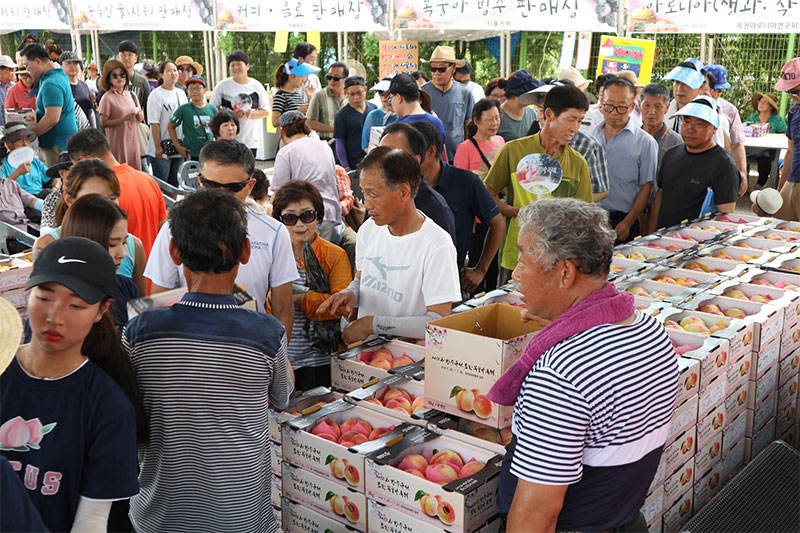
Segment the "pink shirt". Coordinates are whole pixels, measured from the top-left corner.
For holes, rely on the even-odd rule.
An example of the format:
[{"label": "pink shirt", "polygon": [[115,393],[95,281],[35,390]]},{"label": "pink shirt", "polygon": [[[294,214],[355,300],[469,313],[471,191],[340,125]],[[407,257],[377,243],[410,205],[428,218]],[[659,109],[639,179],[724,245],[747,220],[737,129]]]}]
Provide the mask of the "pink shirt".
[{"label": "pink shirt", "polygon": [[[483,180],[488,173],[489,169],[478,151],[472,141],[468,139],[461,143],[457,148],[454,160],[454,166],[474,172]],[[480,150],[489,162],[493,163],[497,153],[505,143],[504,139],[500,135],[495,135],[488,141],[477,141]]]}]

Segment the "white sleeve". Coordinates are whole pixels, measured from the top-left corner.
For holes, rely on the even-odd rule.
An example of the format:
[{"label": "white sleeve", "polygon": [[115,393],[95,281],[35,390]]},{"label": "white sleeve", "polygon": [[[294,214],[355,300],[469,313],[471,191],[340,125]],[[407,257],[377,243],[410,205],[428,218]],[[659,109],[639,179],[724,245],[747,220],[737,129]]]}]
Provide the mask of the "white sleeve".
[{"label": "white sleeve", "polygon": [[221,104],[222,98],[222,89],[224,85],[224,80],[217,85],[213,91],[210,99],[210,103],[216,107],[219,108]]},{"label": "white sleeve", "polygon": [[432,245],[425,257],[424,264],[422,290],[424,301],[426,307],[447,302],[457,302],[461,300],[460,284],[456,259],[456,250],[449,236],[438,225],[435,229],[439,230],[447,241],[440,244]]},{"label": "white sleeve", "polygon": [[160,127],[161,121],[161,103],[162,105],[161,96],[161,91],[154,91],[148,96],[147,103],[146,116],[148,124],[157,123]]},{"label": "white sleeve", "polygon": [[160,229],[152,247],[143,275],[157,285],[170,289],[179,286],[181,282],[179,274],[179,267],[173,263],[169,251],[169,243],[171,239],[171,233],[169,227],[169,223],[165,222]]},{"label": "white sleeve", "polygon": [[277,287],[299,279],[291,243],[288,231],[285,226],[281,224],[275,239],[273,260],[270,268],[269,279],[269,283],[270,287]]},{"label": "white sleeve", "polygon": [[93,500],[81,496],[79,502],[71,530],[72,532],[89,533],[105,533],[107,529],[108,516],[113,502],[108,500]]},{"label": "white sleeve", "polygon": [[292,165],[289,160],[291,151],[287,145],[276,154],[273,169],[273,173],[270,185],[270,190],[275,191],[292,179]]}]

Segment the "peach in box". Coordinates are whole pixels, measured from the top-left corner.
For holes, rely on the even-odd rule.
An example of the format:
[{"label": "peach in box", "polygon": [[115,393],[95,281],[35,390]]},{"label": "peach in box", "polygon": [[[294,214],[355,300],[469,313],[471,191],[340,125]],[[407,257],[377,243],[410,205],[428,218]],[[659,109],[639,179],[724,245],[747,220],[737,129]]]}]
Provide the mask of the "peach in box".
[{"label": "peach in box", "polygon": [[520,320],[521,309],[503,304],[493,304],[429,322],[426,331],[425,406],[498,428],[509,426],[514,407],[499,406],[489,401],[486,394],[503,373],[517,360],[539,327],[532,323],[523,324]]},{"label": "peach in box", "polygon": [[392,373],[424,358],[424,347],[395,339],[390,340],[384,337],[377,337],[356,347],[336,353],[331,355],[331,379],[332,387],[345,391],[354,391],[371,380],[388,378]]}]

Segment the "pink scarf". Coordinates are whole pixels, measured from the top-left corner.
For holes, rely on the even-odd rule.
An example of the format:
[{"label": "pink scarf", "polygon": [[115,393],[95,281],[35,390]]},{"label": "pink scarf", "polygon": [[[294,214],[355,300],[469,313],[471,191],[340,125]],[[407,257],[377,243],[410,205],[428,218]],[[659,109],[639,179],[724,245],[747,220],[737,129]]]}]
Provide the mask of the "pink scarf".
[{"label": "pink scarf", "polygon": [[515,404],[524,380],[538,360],[546,351],[567,338],[602,324],[618,322],[631,316],[634,312],[633,295],[625,292],[619,292],[612,283],[606,283],[604,287],[571,307],[545,327],[530,341],[523,354],[500,378],[487,394],[490,400],[500,405],[511,406]]}]

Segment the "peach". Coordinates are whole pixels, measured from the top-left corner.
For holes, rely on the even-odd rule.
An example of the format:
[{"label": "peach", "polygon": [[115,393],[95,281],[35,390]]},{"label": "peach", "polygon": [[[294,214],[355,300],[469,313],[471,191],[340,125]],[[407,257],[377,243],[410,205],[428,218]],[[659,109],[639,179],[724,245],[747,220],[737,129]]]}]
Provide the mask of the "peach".
[{"label": "peach", "polygon": [[425,514],[432,517],[436,516],[437,512],[437,501],[432,495],[428,494],[423,494],[419,501],[420,501],[420,506]]},{"label": "peach", "polygon": [[388,370],[392,368],[392,366],[391,362],[384,359],[380,359],[376,360],[370,361],[369,366],[370,366],[384,370]]},{"label": "peach", "polygon": [[355,425],[362,421],[356,417],[351,417],[346,420],[340,424],[340,429],[342,433],[344,433],[352,430]]},{"label": "peach", "polygon": [[412,410],[410,401],[404,397],[395,397],[390,400],[384,404],[385,408],[396,410],[403,412],[407,414],[411,414]]},{"label": "peach", "polygon": [[334,421],[332,426],[328,421],[324,420],[318,422],[311,432],[313,434],[319,436],[326,434],[333,436],[335,440],[338,439],[341,434],[340,428],[336,424]]},{"label": "peach", "polygon": [[378,405],[383,406],[382,402],[379,400],[375,398],[369,398],[363,401],[374,404]]},{"label": "peach", "polygon": [[628,288],[627,291],[628,292],[635,295],[649,298],[650,296],[649,294],[644,288],[636,286],[635,286]]},{"label": "peach", "polygon": [[424,479],[425,477],[423,473],[419,470],[412,468],[411,468],[403,470],[407,473]]},{"label": "peach", "polygon": [[[343,479],[346,465],[346,461],[338,458],[334,458],[330,463],[330,469],[333,476],[339,479]],[[336,514],[341,514],[340,512]]]},{"label": "peach", "polygon": [[394,359],[392,362],[392,368],[395,368],[407,365],[413,364],[415,361],[405,354],[404,354],[399,357]]},{"label": "peach", "polygon": [[385,348],[381,348],[373,353],[369,359],[370,363],[380,360],[384,360],[391,363],[394,358],[390,351]]},{"label": "peach", "polygon": [[463,466],[458,475],[459,479],[470,476],[480,471],[485,467],[485,463],[478,461],[470,461]]},{"label": "peach", "polygon": [[744,361],[742,365],[740,367],[740,375],[743,376],[750,370],[750,361]]},{"label": "peach", "polygon": [[742,390],[738,396],[737,399],[737,405],[741,405],[746,401],[747,395],[747,390]]},{"label": "peach", "polygon": [[663,275],[652,279],[655,281],[674,285],[678,284],[676,280],[670,277]]},{"label": "peach", "polygon": [[721,367],[726,364],[728,356],[728,355],[727,351],[722,351],[717,357],[715,362],[717,366],[717,367]]},{"label": "peach", "polygon": [[367,435],[354,431],[348,431],[342,435],[339,441],[339,444],[344,446],[346,443],[350,443],[350,447],[354,445],[360,444],[368,440]]},{"label": "peach", "polygon": [[379,438],[392,431],[393,427],[394,426],[390,427],[376,428],[372,430],[368,437],[369,441],[375,440]]},{"label": "peach", "polygon": [[675,329],[682,329],[682,328],[676,321],[672,320],[666,320],[664,324],[665,329],[666,328]]},{"label": "peach", "polygon": [[485,419],[490,417],[492,412],[492,404],[488,397],[482,394],[476,396],[474,401],[473,408],[474,413],[480,418]]},{"label": "peach", "polygon": [[404,457],[398,465],[397,468],[402,469],[400,470],[415,469],[421,471],[425,470],[429,464],[429,463],[422,455],[418,454],[409,454]]},{"label": "peach", "polygon": [[455,515],[454,510],[452,505],[446,502],[439,500],[437,508],[437,515],[442,523],[446,525],[452,525],[455,520]]},{"label": "peach", "polygon": [[725,316],[732,318],[745,318],[746,314],[742,309],[738,308],[731,308],[725,311]]},{"label": "peach", "polygon": [[382,399],[384,403],[393,398],[400,397],[405,397],[410,403],[412,399],[410,394],[406,391],[402,389],[389,389],[384,395]]},{"label": "peach", "polygon": [[345,500],[344,511],[344,515],[348,521],[355,524],[359,521],[360,513],[358,508],[354,502]]},{"label": "peach", "polygon": [[722,314],[721,310],[717,304],[704,304],[700,309],[700,311],[707,313],[714,314]]},{"label": "peach", "polygon": [[470,390],[466,389],[462,389],[457,392],[456,397],[456,403],[457,407],[463,411],[469,412],[473,410],[474,395]]},{"label": "peach", "polygon": [[453,467],[448,464],[438,463],[440,464],[433,464],[428,466],[425,471],[425,477],[427,480],[440,485],[444,485],[449,483],[456,479],[457,479],[457,472]]},{"label": "peach", "polygon": [[324,433],[317,435],[317,436],[323,439],[328,440],[332,442],[336,443],[340,440],[337,437],[329,433]]},{"label": "peach", "polygon": [[650,297],[656,299],[662,300],[668,298],[669,296],[668,292],[662,291],[657,290],[650,293]]},{"label": "peach", "polygon": [[511,442],[513,435],[512,431],[510,427],[507,427],[500,430],[501,443],[506,446]]},{"label": "peach", "polygon": [[455,465],[455,469],[458,470],[463,467],[464,463],[462,458],[457,452],[450,450],[442,450],[434,455],[429,462],[431,465],[438,464],[448,464]]},{"label": "peach", "polygon": [[345,502],[343,498],[335,494],[329,500],[333,512],[338,515],[344,515],[344,506]]},{"label": "peach", "polygon": [[501,442],[501,437],[498,431],[492,428],[486,427],[480,427],[475,430],[472,435],[483,440],[500,444]]},{"label": "peach", "polygon": [[681,320],[679,324],[683,328],[691,324],[700,324],[705,325],[702,319],[698,317],[694,316],[687,316]]},{"label": "peach", "polygon": [[732,289],[726,292],[725,291],[725,296],[732,298],[748,300],[748,297],[740,290],[736,289]]},{"label": "peach", "polygon": [[421,454],[426,460],[429,464],[430,463],[433,457],[433,453],[432,452],[428,450],[424,450]]},{"label": "peach", "polygon": [[645,256],[640,252],[634,252],[627,257],[630,259],[643,261],[645,260]]},{"label": "peach", "polygon": [[345,468],[344,476],[347,483],[351,486],[357,486],[360,480],[360,475],[358,470],[355,466],[351,464],[347,464]]},{"label": "peach", "polygon": [[424,396],[417,396],[419,397],[415,398],[411,405],[411,410],[412,414],[425,409],[424,402]]},{"label": "peach", "polygon": [[711,334],[709,328],[703,324],[692,323],[683,328],[688,332],[703,334],[707,335]]},{"label": "peach", "polygon": [[360,433],[365,436],[369,436],[373,429],[369,423],[360,420],[359,422],[352,426],[351,431],[354,431]]},{"label": "peach", "polygon": [[751,301],[759,303],[768,303],[770,300],[768,296],[759,294],[756,294],[750,298]]}]

